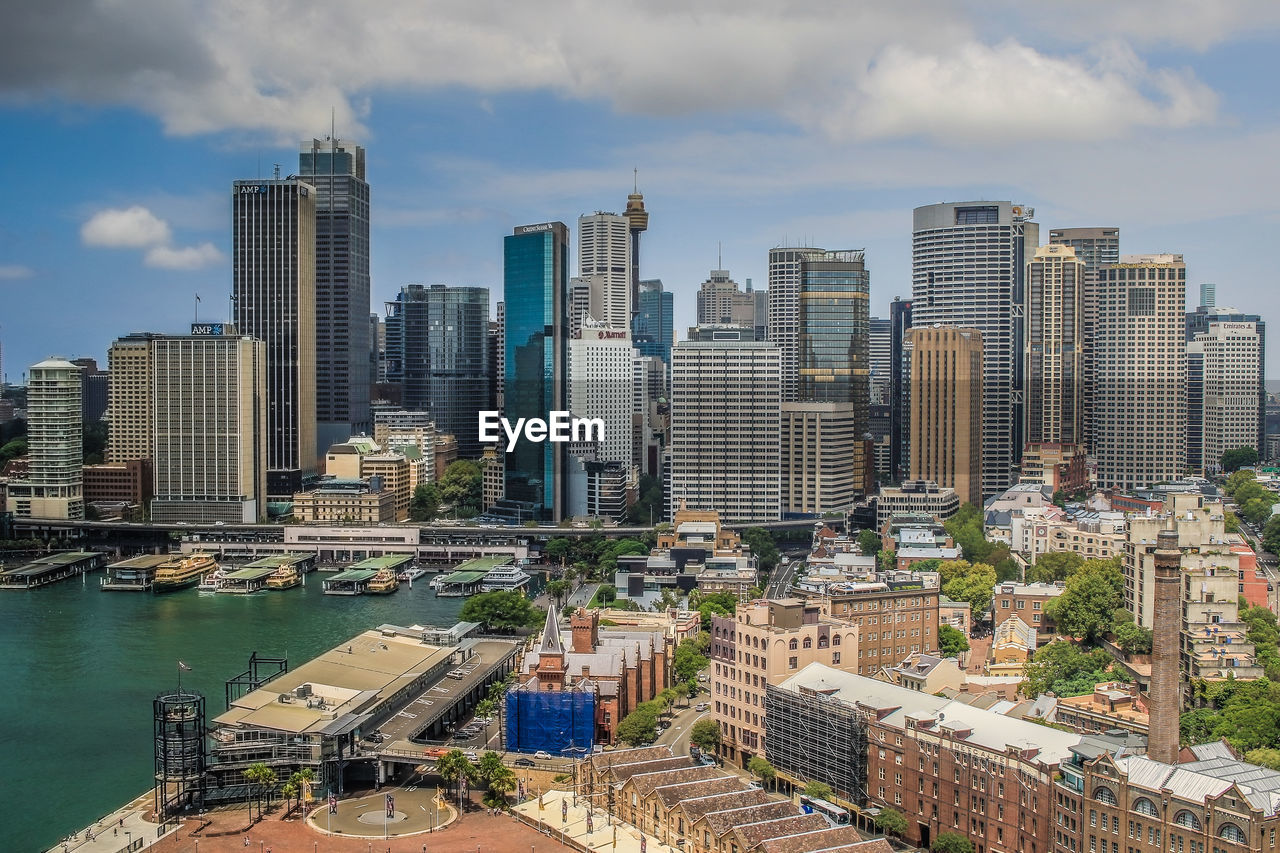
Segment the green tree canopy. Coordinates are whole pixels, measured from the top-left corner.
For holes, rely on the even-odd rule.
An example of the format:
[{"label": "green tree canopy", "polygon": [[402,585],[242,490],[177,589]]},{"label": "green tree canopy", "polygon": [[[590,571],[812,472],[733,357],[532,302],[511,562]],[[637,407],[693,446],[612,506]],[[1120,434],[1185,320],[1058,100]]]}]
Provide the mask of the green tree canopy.
[{"label": "green tree canopy", "polygon": [[1054,622],[1061,633],[1095,643],[1112,624],[1114,611],[1123,604],[1124,581],[1119,564],[1119,556],[1108,560],[1090,560],[1083,563],[1067,581],[1063,593],[1045,604],[1045,614]]},{"label": "green tree canopy", "polygon": [[946,623],[939,625],[938,634],[939,649],[944,657],[953,657],[970,649],[970,644],[965,634],[951,625]]},{"label": "green tree canopy", "polygon": [[970,604],[975,619],[991,605],[992,594],[996,581],[995,570],[993,566],[983,563],[969,563],[966,559],[941,562],[940,569],[943,594],[954,601],[964,601]]},{"label": "green tree canopy", "polygon": [[535,627],[541,622],[544,616],[530,601],[518,592],[509,590],[499,590],[478,594],[469,598],[462,607],[460,618],[464,621],[481,623],[488,631],[501,633],[513,631],[520,628]]},{"label": "green tree canopy", "polygon": [[1117,646],[1127,655],[1143,655],[1151,653],[1153,642],[1153,632],[1149,629],[1137,625],[1131,620],[1115,623],[1113,630]]},{"label": "green tree canopy", "polygon": [[695,722],[690,732],[690,742],[706,753],[714,753],[718,748],[721,742],[721,731],[718,723],[713,718],[704,718]]},{"label": "green tree canopy", "polygon": [[456,509],[467,508],[478,510],[482,499],[483,477],[483,467],[475,461],[466,459],[459,459],[449,464],[438,484],[439,492],[442,503],[451,504]]},{"label": "green tree canopy", "polygon": [[1265,550],[1273,554],[1280,553],[1280,514],[1266,521],[1262,534],[1262,544]]},{"label": "green tree canopy", "polygon": [[617,738],[627,744],[634,746],[652,742],[656,737],[656,728],[658,715],[653,707],[646,707],[651,703],[643,703],[619,722],[616,732]]},{"label": "green tree canopy", "polygon": [[1033,697],[1052,690],[1058,697],[1076,696],[1091,692],[1095,684],[1108,679],[1112,662],[1106,652],[1099,649],[1085,651],[1073,642],[1058,640],[1040,648],[1024,669],[1025,680],[1019,689],[1025,696]]},{"label": "green tree canopy", "polygon": [[680,681],[688,681],[696,678],[697,674],[708,665],[708,658],[699,651],[696,642],[691,639],[685,639],[677,647],[673,656],[673,669],[676,679]]},{"label": "green tree canopy", "polygon": [[439,512],[440,499],[438,487],[434,483],[418,484],[413,491],[410,506],[410,520],[417,522],[425,522],[433,520]]},{"label": "green tree canopy", "polygon": [[764,573],[771,572],[778,564],[780,560],[780,553],[772,536],[769,532],[761,528],[749,528],[742,535],[743,542],[749,547],[752,553],[757,559],[758,570]]},{"label": "green tree canopy", "polygon": [[858,534],[857,543],[863,555],[873,555],[878,554],[883,547],[881,538],[874,530],[863,530]]},{"label": "green tree canopy", "polygon": [[749,761],[747,768],[750,773],[758,778],[766,785],[772,785],[776,778],[776,770],[767,759],[757,755],[752,757]]},{"label": "green tree canopy", "polygon": [[561,579],[557,579],[547,583],[544,588],[544,593],[549,597],[556,600],[558,606],[563,606],[563,601],[566,595],[570,592],[571,586],[569,581]]},{"label": "green tree canopy", "polygon": [[884,807],[875,818],[875,826],[887,836],[900,837],[905,834],[908,824],[903,813],[891,807]]},{"label": "green tree canopy", "polygon": [[930,847],[931,853],[975,853],[973,843],[966,836],[954,831],[941,831],[933,841]]},{"label": "green tree canopy", "polygon": [[1222,456],[1220,461],[1224,471],[1231,473],[1236,471],[1243,467],[1255,466],[1259,460],[1259,455],[1257,449],[1249,446],[1226,451]]},{"label": "green tree canopy", "polygon": [[829,801],[834,794],[832,788],[826,783],[819,781],[810,781],[804,786],[803,793],[807,796]]},{"label": "green tree canopy", "polygon": [[1027,577],[1030,582],[1041,583],[1051,583],[1065,581],[1085,562],[1083,556],[1074,552],[1050,552],[1039,555],[1035,564],[1027,568]]},{"label": "green tree canopy", "polygon": [[1280,749],[1268,747],[1261,747],[1249,751],[1244,755],[1247,762],[1269,768],[1273,770],[1280,770]]}]

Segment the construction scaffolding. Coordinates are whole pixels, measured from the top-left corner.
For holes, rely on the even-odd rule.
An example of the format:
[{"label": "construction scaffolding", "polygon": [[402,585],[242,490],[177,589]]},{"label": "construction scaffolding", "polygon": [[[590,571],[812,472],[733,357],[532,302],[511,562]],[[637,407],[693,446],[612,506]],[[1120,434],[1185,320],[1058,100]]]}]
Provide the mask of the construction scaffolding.
[{"label": "construction scaffolding", "polygon": [[508,751],[529,753],[542,751],[557,757],[580,757],[591,752],[594,740],[596,696],[594,686],[582,682],[564,691],[539,691],[535,680],[508,691],[506,698],[506,747]]},{"label": "construction scaffolding", "polygon": [[803,688],[799,692],[768,685],[765,699],[765,714],[768,721],[765,737],[765,750],[768,761],[778,771],[800,782],[816,781],[828,784],[837,797],[860,808],[867,805],[868,740],[866,715],[853,705]]}]

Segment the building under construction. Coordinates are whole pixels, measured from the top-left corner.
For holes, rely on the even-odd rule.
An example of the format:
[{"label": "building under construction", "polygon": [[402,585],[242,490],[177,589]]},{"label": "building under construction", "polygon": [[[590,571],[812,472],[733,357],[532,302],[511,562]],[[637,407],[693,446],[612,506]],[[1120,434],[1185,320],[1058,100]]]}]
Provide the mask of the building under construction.
[{"label": "building under construction", "polygon": [[833,698],[808,685],[797,684],[790,686],[768,685],[765,698],[765,716],[768,721],[765,737],[765,752],[768,760],[778,773],[793,782],[802,784],[808,780],[820,780],[830,785],[836,797],[858,807],[866,807],[868,799],[866,788],[868,739],[866,714],[854,704]]}]

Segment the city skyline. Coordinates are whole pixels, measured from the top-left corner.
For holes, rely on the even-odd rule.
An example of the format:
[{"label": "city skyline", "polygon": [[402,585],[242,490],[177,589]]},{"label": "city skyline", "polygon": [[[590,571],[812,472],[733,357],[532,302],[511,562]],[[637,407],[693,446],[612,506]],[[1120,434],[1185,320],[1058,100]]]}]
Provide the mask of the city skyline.
[{"label": "city skyline", "polygon": [[[938,200],[1015,198],[1035,208],[1042,230],[1107,223],[1122,228],[1126,253],[1178,252],[1188,258],[1188,308],[1203,282],[1217,283],[1217,304],[1272,314],[1280,299],[1263,287],[1269,271],[1251,248],[1268,237],[1279,168],[1266,157],[1280,134],[1265,87],[1276,66],[1266,41],[1280,25],[1280,12],[1264,5],[1226,9],[1194,3],[1162,16],[1141,2],[1103,19],[1052,10],[975,13],[938,3],[925,30],[903,12],[844,9],[783,13],[748,4],[690,19],[647,8],[601,11],[585,16],[521,13],[491,24],[482,9],[429,14],[409,5],[385,10],[398,28],[352,22],[353,38],[319,51],[334,12],[295,23],[273,8],[238,17],[217,4],[189,15],[168,11],[140,27],[132,11],[92,12],[65,28],[49,10],[21,10],[4,36],[10,63],[0,70],[0,106],[14,146],[0,173],[14,200],[0,221],[0,332],[9,382],[51,353],[104,359],[110,340],[133,331],[181,332],[198,306],[202,318],[225,319],[231,280],[226,189],[232,179],[294,172],[299,142],[335,131],[370,151],[372,311],[409,283],[500,288],[500,237],[522,222],[565,220],[600,209],[623,213],[627,194],[638,185],[651,217],[641,248],[641,277],[660,278],[675,297],[678,330],[691,324],[696,291],[723,243],[723,266],[761,287],[772,246],[864,246],[874,275],[871,314],[884,317],[893,296],[909,297],[911,209]],[[1020,81],[1000,98],[986,97],[998,78]],[[422,61],[422,47],[443,39],[440,60]],[[305,30],[288,46],[261,33]],[[858,31],[852,44],[828,34]],[[583,38],[584,28],[617,38]]]}]

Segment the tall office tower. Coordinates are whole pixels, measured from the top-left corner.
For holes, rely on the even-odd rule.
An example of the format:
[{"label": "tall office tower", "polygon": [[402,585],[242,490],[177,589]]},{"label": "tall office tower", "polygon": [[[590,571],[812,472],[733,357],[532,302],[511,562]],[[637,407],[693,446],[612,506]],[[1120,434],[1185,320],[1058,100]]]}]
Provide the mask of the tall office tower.
[{"label": "tall office tower", "polygon": [[1199,306],[1211,309],[1216,307],[1216,283],[1204,282],[1200,284],[1200,295]]},{"label": "tall office tower", "polygon": [[720,341],[683,341],[672,348],[671,439],[667,495],[669,518],[683,503],[690,509],[718,511],[726,523],[754,523],[778,520],[781,512],[780,481],[780,350],[771,344],[760,342]]},{"label": "tall office tower", "polygon": [[740,290],[738,284],[732,280],[728,270],[717,269],[711,271],[708,279],[701,284],[697,297],[697,321],[699,325],[722,324],[752,326],[756,325],[754,294],[749,294]]},{"label": "tall office tower", "polygon": [[909,436],[909,416],[910,372],[905,344],[907,331],[912,326],[912,302],[895,297],[890,306],[890,393],[889,400],[890,442],[890,478],[897,483],[907,479]]},{"label": "tall office tower", "polygon": [[451,287],[437,284],[429,287],[412,284],[402,287],[395,302],[387,303],[388,329],[399,336],[394,348],[403,354],[401,371],[402,405],[407,410],[428,412],[438,433],[454,435],[457,439],[459,456],[478,460],[484,449],[478,437],[478,412],[490,408],[491,396],[489,365],[489,289],[482,287]]},{"label": "tall office tower", "polygon": [[865,457],[862,435],[857,432],[850,404],[842,403],[805,401],[781,403],[781,490],[782,512],[789,516],[820,515],[829,512],[848,512],[859,495],[865,493],[864,470],[851,462]]},{"label": "tall office tower", "polygon": [[570,337],[577,337],[586,324],[603,322],[603,299],[606,282],[604,276],[574,277],[570,279]]},{"label": "tall office tower", "polygon": [[268,420],[267,372],[265,344],[217,323],[215,334],[209,334],[207,326],[194,326],[190,336],[158,336],[150,342],[154,383],[154,445],[152,454],[155,483],[151,517],[156,522],[255,523],[264,520],[266,512],[267,451],[262,429]]},{"label": "tall office tower", "polygon": [[372,389],[380,380],[380,368],[382,363],[385,346],[385,329],[379,315],[375,313],[370,313],[369,318],[369,381],[371,388],[370,397],[371,401],[375,395]]},{"label": "tall office tower", "polygon": [[368,319],[370,304],[370,190],[365,178],[365,148],[349,140],[328,138],[301,144],[299,174],[315,190],[315,311],[316,437],[319,450],[371,429],[369,376],[361,368],[371,347]]},{"label": "tall office tower", "polygon": [[917,326],[907,331],[911,348],[910,479],[936,482],[940,486],[952,488],[962,500],[981,506],[983,461],[984,366],[982,334],[978,329],[941,326],[923,327]]},{"label": "tall office tower", "polygon": [[500,374],[500,358],[502,347],[501,325],[495,320],[487,323],[487,338],[489,394],[489,404],[487,408],[495,410],[501,410],[501,398],[498,392],[498,383],[497,379]]},{"label": "tall office tower", "polygon": [[1187,469],[1198,474],[1203,474],[1206,466],[1204,422],[1205,408],[1205,348],[1202,342],[1194,340],[1186,343],[1187,365],[1186,399],[1187,411]]},{"label": "tall office tower", "polygon": [[664,290],[661,279],[650,279],[639,282],[639,305],[633,331],[633,343],[642,355],[657,356],[669,367],[671,360],[671,349],[674,343],[674,319],[673,294]]},{"label": "tall office tower", "polygon": [[[569,230],[562,222],[552,222],[518,227],[504,241],[505,367],[505,415],[512,424],[519,418],[549,419],[551,411],[568,411],[568,356],[569,334],[568,252]],[[567,502],[563,443],[520,440],[505,461],[506,499],[520,505],[521,520],[531,519],[558,523],[564,516]]]},{"label": "tall office tower", "polygon": [[579,277],[585,279],[600,278],[600,316],[595,318],[615,329],[630,329],[632,320],[632,276],[630,220],[626,217],[610,213],[597,212],[579,217],[579,250],[578,255]]},{"label": "tall office tower", "polygon": [[[1252,367],[1247,370],[1248,374],[1256,377],[1257,381],[1258,436],[1257,441],[1259,452],[1265,456],[1267,428],[1266,420],[1267,393],[1265,388],[1266,372],[1266,325],[1259,314],[1245,313],[1231,307],[1211,307],[1202,305],[1193,312],[1187,312],[1185,338],[1189,345],[1200,335],[1209,333],[1210,324],[1251,324],[1258,337],[1258,360],[1256,368]],[[1205,463],[1218,461],[1206,458]]]},{"label": "tall office tower", "polygon": [[105,461],[110,464],[118,464],[139,459],[149,459],[152,451],[153,411],[151,341],[159,337],[159,333],[135,333],[115,340],[108,350],[109,377],[107,418],[109,425]]},{"label": "tall office tower", "polygon": [[1082,295],[1086,267],[1070,246],[1049,245],[1038,248],[1028,263],[1022,316],[1025,389],[1025,444],[1054,444],[1078,446],[1082,441],[1082,327]]},{"label": "tall office tower", "polygon": [[746,293],[752,297],[754,318],[756,329],[756,340],[766,340],[768,324],[768,302],[769,296],[767,290],[753,290],[752,279],[746,278]]},{"label": "tall office tower", "polygon": [[1075,250],[1076,257],[1086,265],[1082,294],[1081,336],[1082,350],[1082,440],[1088,452],[1092,452],[1094,447],[1092,432],[1093,391],[1096,385],[1095,364],[1095,350],[1098,303],[1096,294],[1102,266],[1119,262],[1119,229],[1114,226],[1050,229],[1049,244],[1069,246]]},{"label": "tall office tower", "polygon": [[637,182],[633,184],[633,193],[629,194],[624,212],[628,224],[630,243],[629,255],[631,280],[631,298],[630,303],[633,312],[639,313],[639,298],[643,283],[640,278],[640,235],[648,228],[648,214],[645,209],[643,196],[638,189],[638,172]]},{"label": "tall office tower", "polygon": [[799,368],[799,301],[802,259],[813,249],[780,247],[769,251],[767,340],[779,348],[782,401],[787,402],[797,400]]},{"label": "tall office tower", "polygon": [[[302,487],[303,477],[316,472],[319,460],[316,429],[316,292],[315,288],[316,220],[314,187],[300,180],[292,178],[278,180],[236,181],[233,186],[233,292],[235,324],[241,333],[266,343],[268,409],[266,434],[268,495],[288,499]],[[368,329],[362,315],[368,309],[366,296],[358,328]],[[367,348],[361,333],[361,353]]]},{"label": "tall office tower", "polygon": [[662,449],[668,445],[669,411],[669,370],[667,365],[659,356],[645,355],[633,348],[633,443],[632,463],[642,474],[657,477],[661,472]]},{"label": "tall office tower", "polygon": [[602,323],[588,323],[577,337],[569,341],[570,373],[569,407],[575,417],[601,419],[604,423],[604,438],[598,450],[597,459],[602,462],[618,462],[630,466],[633,458],[633,437],[632,420],[636,395],[633,351],[628,331],[624,329],[613,329]]},{"label": "tall office tower", "polygon": [[[1201,353],[1203,392],[1201,404],[1202,454],[1199,467],[1191,456],[1190,440],[1188,447],[1188,465],[1214,472],[1220,471],[1220,459],[1228,451],[1248,446],[1263,454],[1265,408],[1259,398],[1262,339],[1255,322],[1209,322],[1208,331],[1197,335],[1194,344]],[[1192,344],[1188,344],[1188,389],[1191,385],[1190,368]]]},{"label": "tall office tower", "polygon": [[870,373],[869,391],[871,404],[888,404],[890,392],[890,352],[891,320],[884,318],[871,317],[869,321],[869,344],[868,348]]},{"label": "tall office tower", "polygon": [[70,359],[71,363],[82,369],[82,420],[86,428],[104,417],[108,403],[109,385],[109,376],[107,371],[103,371],[98,368],[96,359],[87,357]]},{"label": "tall office tower", "polygon": [[505,387],[506,342],[505,301],[499,300],[495,307],[495,315],[497,343],[497,357],[493,365],[494,380],[493,387],[495,398],[498,402],[497,408],[502,410]]},{"label": "tall office tower", "polygon": [[28,472],[24,480],[9,482],[7,489],[8,511],[18,518],[77,520],[84,519],[82,466],[83,462],[82,385],[80,368],[64,359],[52,357],[29,367],[27,388]]},{"label": "tall office tower", "polygon": [[1186,270],[1182,254],[1123,255],[1119,263],[1104,266],[1098,289],[1097,361],[1094,420],[1098,486],[1125,491],[1179,478],[1186,466],[1186,349],[1184,329]]},{"label": "tall office tower", "polygon": [[1031,220],[1034,209],[1004,201],[937,204],[915,208],[913,239],[913,326],[940,324],[975,328],[981,333],[983,353],[983,467],[981,493],[985,498],[1002,492],[1014,482],[1022,445],[1022,325],[1020,321],[1026,263],[1038,245],[1039,225]]}]

